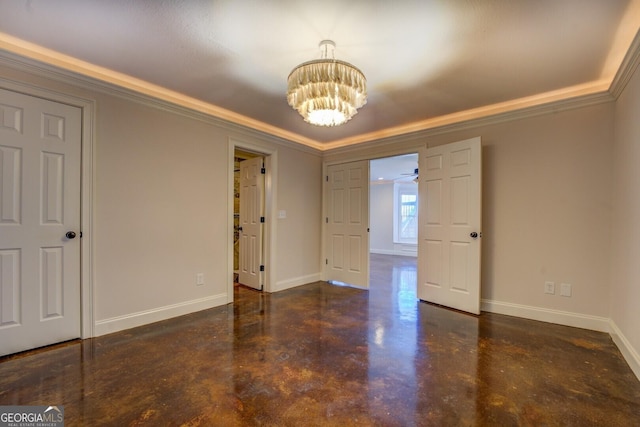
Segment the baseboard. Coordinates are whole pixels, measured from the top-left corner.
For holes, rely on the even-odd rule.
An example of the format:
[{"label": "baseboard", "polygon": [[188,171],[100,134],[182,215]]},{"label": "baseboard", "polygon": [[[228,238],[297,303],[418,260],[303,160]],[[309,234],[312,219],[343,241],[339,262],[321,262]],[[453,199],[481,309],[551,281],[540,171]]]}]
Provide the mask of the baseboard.
[{"label": "baseboard", "polygon": [[94,331],[96,337],[107,334],[140,326],[207,309],[226,304],[228,299],[226,293],[189,301],[130,314],[97,321],[96,320]]},{"label": "baseboard", "polygon": [[370,253],[376,254],[387,255],[400,256],[417,257],[417,251],[396,250],[376,249],[372,249],[371,248]]},{"label": "baseboard", "polygon": [[321,273],[314,273],[316,274],[307,275],[294,278],[283,281],[277,282],[275,288],[270,291],[275,292],[281,291],[299,286],[306,284],[315,282],[321,280]]},{"label": "baseboard", "polygon": [[481,302],[481,310],[493,313],[501,314],[519,317],[551,323],[603,332],[610,332],[610,320],[607,318],[576,313],[510,303],[492,300],[483,299]]},{"label": "baseboard", "polygon": [[622,354],[624,358],[636,376],[640,381],[640,356],[617,326],[613,320],[609,320],[610,331],[610,335]]}]

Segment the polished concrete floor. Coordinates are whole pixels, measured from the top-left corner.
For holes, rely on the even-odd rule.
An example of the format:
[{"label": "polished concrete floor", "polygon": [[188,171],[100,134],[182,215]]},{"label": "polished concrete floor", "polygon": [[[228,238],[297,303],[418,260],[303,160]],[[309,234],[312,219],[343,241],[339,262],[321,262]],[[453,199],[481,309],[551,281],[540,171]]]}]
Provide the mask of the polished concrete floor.
[{"label": "polished concrete floor", "polygon": [[370,292],[318,282],[270,295],[237,286],[234,304],[89,340],[68,343],[0,359],[0,405],[64,405],[66,426],[81,426],[224,426],[247,425],[280,426],[636,426],[640,425],[640,384],[607,334],[486,313],[476,317],[415,301],[415,259],[372,255],[372,286]]}]

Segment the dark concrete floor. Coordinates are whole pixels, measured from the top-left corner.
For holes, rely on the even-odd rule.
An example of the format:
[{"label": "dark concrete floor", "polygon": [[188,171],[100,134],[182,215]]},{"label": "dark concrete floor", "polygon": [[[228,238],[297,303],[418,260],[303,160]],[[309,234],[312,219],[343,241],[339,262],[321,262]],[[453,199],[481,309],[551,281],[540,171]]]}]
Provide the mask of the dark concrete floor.
[{"label": "dark concrete floor", "polygon": [[422,426],[640,426],[640,384],[607,334],[486,313],[476,317],[415,301],[415,259],[374,255],[371,291],[366,291],[319,282],[269,295],[238,286],[233,304],[85,341],[77,341],[0,359],[0,405],[64,405],[66,426],[129,426],[148,425],[223,426],[246,425],[283,426]]}]

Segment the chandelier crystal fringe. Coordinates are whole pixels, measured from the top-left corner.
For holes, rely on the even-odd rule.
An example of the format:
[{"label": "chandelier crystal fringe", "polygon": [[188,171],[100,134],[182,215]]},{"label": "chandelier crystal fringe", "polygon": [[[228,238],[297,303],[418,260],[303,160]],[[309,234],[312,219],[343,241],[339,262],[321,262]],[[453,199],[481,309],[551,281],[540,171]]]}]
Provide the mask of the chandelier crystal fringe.
[{"label": "chandelier crystal fringe", "polygon": [[328,57],[335,47],[335,43],[329,40],[324,40],[319,44],[324,53],[322,59],[305,62],[294,69],[288,77],[288,84],[287,99],[289,104],[300,113],[306,122],[320,126],[337,126],[349,121],[366,102],[366,79],[363,73],[351,64]]}]

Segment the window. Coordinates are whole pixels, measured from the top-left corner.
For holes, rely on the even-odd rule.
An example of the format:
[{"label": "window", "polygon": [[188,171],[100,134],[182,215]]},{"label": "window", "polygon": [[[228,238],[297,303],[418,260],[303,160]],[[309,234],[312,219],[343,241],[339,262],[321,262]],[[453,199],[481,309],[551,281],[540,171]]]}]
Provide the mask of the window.
[{"label": "window", "polygon": [[413,183],[396,183],[394,186],[394,243],[417,244],[418,230],[418,203],[417,184]]}]

